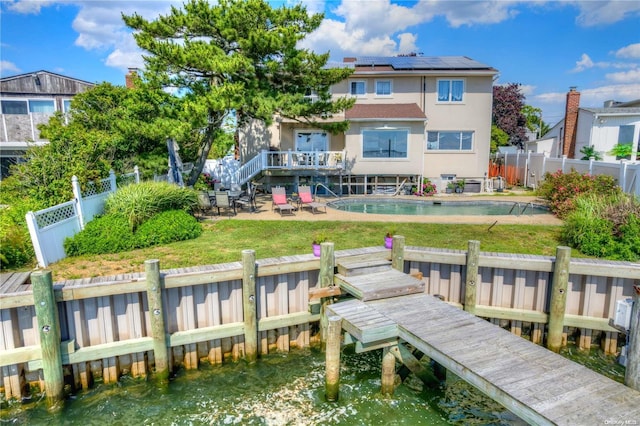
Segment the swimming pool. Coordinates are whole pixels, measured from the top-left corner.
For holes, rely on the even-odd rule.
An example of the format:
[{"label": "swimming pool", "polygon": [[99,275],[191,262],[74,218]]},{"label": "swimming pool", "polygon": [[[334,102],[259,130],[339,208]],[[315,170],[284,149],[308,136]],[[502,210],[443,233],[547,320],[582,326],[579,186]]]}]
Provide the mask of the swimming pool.
[{"label": "swimming pool", "polygon": [[329,202],[328,206],[335,209],[350,212],[375,214],[406,215],[449,216],[453,215],[458,216],[527,215],[549,214],[549,210],[544,206],[525,202],[480,200],[476,201],[448,201],[417,199],[370,198],[345,198]]}]

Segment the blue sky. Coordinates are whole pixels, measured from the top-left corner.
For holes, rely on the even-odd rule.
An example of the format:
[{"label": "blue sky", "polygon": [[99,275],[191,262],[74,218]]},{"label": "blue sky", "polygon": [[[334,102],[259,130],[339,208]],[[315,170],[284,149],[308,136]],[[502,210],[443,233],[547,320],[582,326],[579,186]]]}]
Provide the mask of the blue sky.
[{"label": "blue sky", "polygon": [[[341,60],[345,56],[371,55],[392,56],[403,53],[418,52],[426,56],[464,55],[499,69],[498,84],[520,83],[527,103],[543,109],[543,120],[552,126],[563,117],[566,92],[575,85],[581,93],[581,107],[600,107],[605,100],[629,101],[640,98],[640,0],[597,1],[470,1],[452,0],[440,1],[338,0],[304,2],[310,11],[325,12],[325,20],[319,29],[304,41],[304,46],[319,52],[331,51],[332,60]],[[182,1],[16,0],[0,0],[0,72],[3,77],[42,69],[93,82],[105,81],[122,85],[127,68],[144,66],[130,31],[122,24],[121,15],[137,12],[148,19],[167,13],[171,5],[180,6]],[[278,1],[273,5],[292,4],[292,1]]]}]

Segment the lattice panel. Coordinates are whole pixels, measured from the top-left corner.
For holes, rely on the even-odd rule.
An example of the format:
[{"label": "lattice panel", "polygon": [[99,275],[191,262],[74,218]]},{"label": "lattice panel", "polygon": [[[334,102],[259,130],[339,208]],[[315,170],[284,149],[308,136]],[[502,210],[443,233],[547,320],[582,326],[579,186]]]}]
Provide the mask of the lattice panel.
[{"label": "lattice panel", "polygon": [[132,174],[126,174],[119,177],[118,176],[117,183],[117,187],[119,188],[136,182],[135,178],[135,174],[131,173]]},{"label": "lattice panel", "polygon": [[99,194],[111,191],[111,186],[110,179],[103,179],[96,182],[88,182],[82,194],[83,197],[86,197]]},{"label": "lattice panel", "polygon": [[42,212],[36,214],[36,221],[39,228],[43,228],[45,227],[59,222],[73,217],[76,215],[75,210],[73,204],[67,204],[53,210]]}]

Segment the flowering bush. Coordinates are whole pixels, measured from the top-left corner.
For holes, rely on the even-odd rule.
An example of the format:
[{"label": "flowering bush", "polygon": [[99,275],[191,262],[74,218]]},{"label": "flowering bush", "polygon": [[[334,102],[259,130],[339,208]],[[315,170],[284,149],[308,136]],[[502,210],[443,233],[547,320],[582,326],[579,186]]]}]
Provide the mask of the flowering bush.
[{"label": "flowering bush", "polygon": [[209,173],[203,173],[199,175],[198,179],[194,185],[194,189],[199,190],[205,190],[214,189],[215,183],[219,183],[218,179],[214,179]]},{"label": "flowering bush", "polygon": [[427,178],[423,178],[422,184],[415,190],[414,194],[417,196],[431,196],[437,193],[436,185],[433,183]]},{"label": "flowering bush", "polygon": [[575,200],[579,196],[584,194],[607,195],[620,193],[621,189],[617,186],[613,177],[604,175],[593,176],[588,174],[581,174],[572,169],[570,173],[563,173],[561,170],[554,173],[546,173],[543,182],[538,190],[538,194],[549,202],[549,208],[557,217],[564,218],[576,208]]}]

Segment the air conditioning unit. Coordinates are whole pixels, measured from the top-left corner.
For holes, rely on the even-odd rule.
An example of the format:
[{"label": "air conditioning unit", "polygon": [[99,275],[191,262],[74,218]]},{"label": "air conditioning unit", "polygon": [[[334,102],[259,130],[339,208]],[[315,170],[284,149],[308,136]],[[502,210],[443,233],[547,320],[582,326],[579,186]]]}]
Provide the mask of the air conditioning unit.
[{"label": "air conditioning unit", "polygon": [[616,300],[616,307],[615,316],[613,320],[614,326],[628,330],[630,329],[631,318],[631,314],[633,303],[633,299],[627,298],[628,299]]}]

